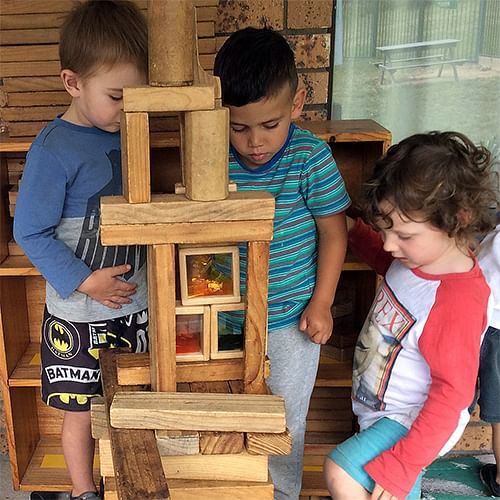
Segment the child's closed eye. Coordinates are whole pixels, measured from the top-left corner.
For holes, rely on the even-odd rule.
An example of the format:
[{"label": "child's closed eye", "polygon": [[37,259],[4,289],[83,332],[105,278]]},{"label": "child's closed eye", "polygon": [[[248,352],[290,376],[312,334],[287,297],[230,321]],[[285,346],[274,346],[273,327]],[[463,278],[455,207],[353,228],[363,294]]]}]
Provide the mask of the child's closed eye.
[{"label": "child's closed eye", "polygon": [[118,96],[110,95],[112,96],[108,96],[112,99],[110,100],[116,101],[120,101],[122,100],[122,96]]}]

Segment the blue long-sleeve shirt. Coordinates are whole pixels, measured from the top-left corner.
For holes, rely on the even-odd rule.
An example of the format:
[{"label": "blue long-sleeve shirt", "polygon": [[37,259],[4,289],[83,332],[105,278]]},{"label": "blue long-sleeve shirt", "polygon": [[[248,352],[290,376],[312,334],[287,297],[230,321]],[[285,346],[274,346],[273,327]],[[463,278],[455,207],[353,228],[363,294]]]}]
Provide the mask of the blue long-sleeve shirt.
[{"label": "blue long-sleeve shirt", "polygon": [[[29,151],[16,204],[14,223],[14,238],[47,281],[46,302],[49,313],[68,320],[85,322],[113,318],[136,312],[147,307],[147,294],[145,256],[145,248],[140,246],[120,246],[102,247],[99,236],[100,196],[122,194],[121,176],[120,133],[109,133],[96,128],[82,127],[57,118],[37,135]],[[122,278],[137,283],[137,292],[132,296],[133,304],[126,304],[117,310],[111,309],[75,290],[94,270],[129,263],[133,269]]]}]

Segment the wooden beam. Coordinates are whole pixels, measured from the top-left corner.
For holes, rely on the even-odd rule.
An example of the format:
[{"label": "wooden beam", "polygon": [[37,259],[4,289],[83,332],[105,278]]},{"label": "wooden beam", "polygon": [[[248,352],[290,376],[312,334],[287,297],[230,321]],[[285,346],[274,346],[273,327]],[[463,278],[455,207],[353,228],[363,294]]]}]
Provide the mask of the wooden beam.
[{"label": "wooden beam", "polygon": [[215,201],[206,201],[202,203],[198,201],[192,201],[182,194],[170,194],[152,195],[151,202],[137,203],[130,205],[124,196],[106,196],[101,199],[101,220],[103,225],[136,224],[189,223],[202,222],[226,222],[274,219],[275,200],[269,192],[257,192],[231,192],[226,199]]},{"label": "wooden beam", "polygon": [[115,396],[110,412],[111,424],[118,428],[143,428],[173,430],[220,431],[233,432],[266,432],[279,433],[285,431],[285,411],[283,398],[278,396],[258,394],[177,393],[162,392],[156,393],[122,392]]},{"label": "wooden beam", "polygon": [[147,113],[122,113],[121,120],[121,143],[122,165],[122,181],[124,197],[130,204],[147,203],[151,201],[150,145],[149,142],[149,118]]},{"label": "wooden beam", "polygon": [[265,455],[287,455],[291,453],[292,447],[292,437],[288,428],[285,432],[277,434],[265,433],[246,433],[246,449],[250,454]]},{"label": "wooden beam", "polygon": [[195,49],[195,33],[196,29],[195,14],[195,8],[192,0],[149,0],[148,7],[149,51],[149,83],[154,86],[175,86],[190,85],[193,80],[193,73],[192,56]]},{"label": "wooden beam", "polygon": [[151,375],[151,386],[154,391],[176,391],[176,320],[175,309],[176,305],[175,294],[175,247],[172,243],[166,245],[154,245],[148,247],[148,285],[149,317],[150,359]]},{"label": "wooden beam", "polygon": [[[243,452],[239,454],[213,455],[189,455],[167,456],[161,457],[164,472],[169,482],[173,479],[227,481],[245,481],[268,482],[268,457],[250,454]],[[114,457],[110,452],[110,446],[109,441],[101,439],[99,443],[102,474],[107,477],[112,476],[115,468],[113,467]],[[135,500],[146,498],[139,496]]]},{"label": "wooden beam", "polygon": [[[242,380],[243,376],[243,363],[241,359],[227,359],[222,360],[217,360],[183,363],[176,364],[176,375],[177,383],[187,383],[203,381],[207,382],[220,381]],[[124,354],[117,360],[118,380],[120,385],[142,384],[147,385],[151,383],[149,353],[142,353],[140,354]]]},{"label": "wooden beam", "polygon": [[229,114],[229,109],[225,107],[220,107],[213,110],[205,111],[191,111],[183,114],[181,138],[182,142],[181,153],[183,157],[183,177],[186,189],[186,195],[189,199],[199,201],[206,201],[223,200],[227,198],[228,194]]},{"label": "wooden beam", "polygon": [[[109,440],[113,460],[115,475],[117,479],[118,495],[120,500],[134,500],[141,499],[161,500],[170,498],[167,484],[156,443],[154,432],[146,430],[135,430],[119,429],[108,426]],[[113,399],[124,389],[117,384],[116,359],[119,355],[119,349],[100,350],[100,359],[101,375],[107,416]]]},{"label": "wooden beam", "polygon": [[244,362],[245,369],[244,380],[244,393],[263,394],[267,392],[265,381],[265,363],[266,351],[267,317],[268,272],[269,264],[269,243],[262,241],[249,241],[248,245],[247,268],[247,282],[246,286],[247,308],[245,322],[245,335]]},{"label": "wooden beam", "polygon": [[[216,89],[215,85],[193,85],[184,87],[136,87],[123,89],[123,110],[126,112],[179,112],[215,109]],[[20,82],[16,82],[18,86]]]},{"label": "wooden beam", "polygon": [[233,243],[239,241],[271,241],[273,234],[273,221],[269,220],[257,221],[213,222],[188,223],[140,224],[121,224],[111,225],[101,224],[101,239],[104,245],[116,245],[139,244],[147,245],[172,243],[193,244]]}]

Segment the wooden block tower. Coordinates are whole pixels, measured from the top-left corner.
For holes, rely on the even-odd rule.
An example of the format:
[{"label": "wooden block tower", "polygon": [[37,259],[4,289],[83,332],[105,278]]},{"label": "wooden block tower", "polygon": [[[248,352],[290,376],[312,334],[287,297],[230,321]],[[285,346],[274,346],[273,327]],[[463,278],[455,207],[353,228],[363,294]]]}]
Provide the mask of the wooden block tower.
[{"label": "wooden block tower", "polygon": [[[106,479],[106,498],[133,499],[273,499],[273,487],[267,472],[268,454],[288,454],[291,447],[282,398],[270,394],[265,382],[269,245],[273,232],[274,198],[265,192],[238,193],[228,183],[229,110],[221,105],[220,81],[202,70],[197,56],[195,11],[192,0],[149,0],[149,86],[123,89],[122,150],[123,196],[101,199],[101,238],[104,245],[148,244],[149,333],[150,353],[145,355],[109,351],[101,355],[104,398],[93,405],[93,434],[99,441],[101,472]],[[178,113],[180,118],[182,185],[176,187],[176,194],[151,194],[149,113]],[[227,351],[219,345],[219,315],[236,311],[244,315],[241,350]],[[180,324],[188,324],[186,316],[200,327],[200,354],[184,357],[177,352]],[[239,297],[238,245],[247,244],[246,295]],[[182,304],[176,301],[176,256],[178,254]],[[215,265],[217,277],[199,274],[199,266]]]}]

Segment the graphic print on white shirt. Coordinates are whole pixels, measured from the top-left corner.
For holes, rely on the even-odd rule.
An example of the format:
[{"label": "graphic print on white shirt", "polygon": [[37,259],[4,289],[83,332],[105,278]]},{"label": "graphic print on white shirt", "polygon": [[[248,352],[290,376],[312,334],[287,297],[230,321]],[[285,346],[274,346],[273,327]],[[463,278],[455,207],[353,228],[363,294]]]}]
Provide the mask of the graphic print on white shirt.
[{"label": "graphic print on white shirt", "polygon": [[404,308],[384,281],[380,287],[358,338],[355,350],[353,372],[353,399],[375,410],[385,410],[384,396],[393,366],[402,347],[401,342],[415,322],[415,318]]}]

